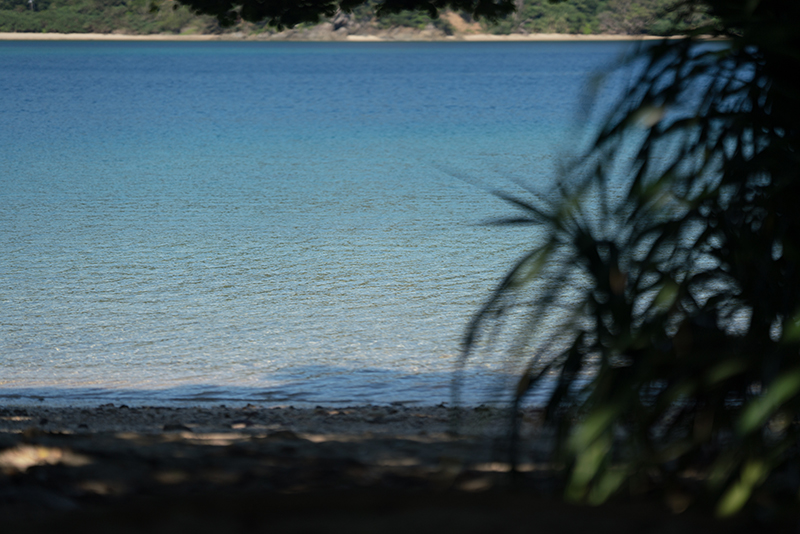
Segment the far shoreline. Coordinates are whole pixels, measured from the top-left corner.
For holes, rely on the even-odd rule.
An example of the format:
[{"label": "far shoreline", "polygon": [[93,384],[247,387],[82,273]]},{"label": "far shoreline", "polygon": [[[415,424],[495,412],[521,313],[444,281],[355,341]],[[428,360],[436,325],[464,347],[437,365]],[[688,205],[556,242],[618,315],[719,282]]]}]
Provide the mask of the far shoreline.
[{"label": "far shoreline", "polygon": [[635,36],[631,35],[599,34],[594,35],[558,34],[551,33],[541,34],[513,34],[505,35],[483,34],[463,34],[441,38],[411,38],[407,39],[389,38],[372,35],[350,35],[340,39],[321,40],[290,38],[282,38],[279,34],[268,36],[245,36],[241,34],[201,34],[187,35],[165,34],[133,35],[128,34],[68,33],[0,32],[0,41],[109,41],[113,42],[128,41],[167,42],[283,42],[571,42],[612,41],[633,41],[671,39],[676,37],[668,37],[644,35]]}]

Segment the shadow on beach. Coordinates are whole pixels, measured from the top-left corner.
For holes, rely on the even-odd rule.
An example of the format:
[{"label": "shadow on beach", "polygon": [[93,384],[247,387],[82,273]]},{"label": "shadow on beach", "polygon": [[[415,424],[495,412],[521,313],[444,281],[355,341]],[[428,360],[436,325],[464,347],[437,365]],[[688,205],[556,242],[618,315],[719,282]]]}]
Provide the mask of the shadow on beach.
[{"label": "shadow on beach", "polygon": [[513,482],[503,458],[503,439],[492,422],[503,419],[497,410],[481,406],[464,412],[464,433],[449,433],[446,407],[404,408],[369,406],[338,409],[266,409],[250,405],[240,408],[132,408],[107,406],[93,409],[43,408],[2,408],[0,412],[0,510],[8,532],[281,532],[600,532],[763,532],[759,525],[743,521],[719,522],[699,510],[682,510],[679,497],[667,505],[646,495],[593,508],[569,505],[558,500],[559,486],[551,466],[536,459],[544,437],[526,434],[526,450],[532,451]]}]

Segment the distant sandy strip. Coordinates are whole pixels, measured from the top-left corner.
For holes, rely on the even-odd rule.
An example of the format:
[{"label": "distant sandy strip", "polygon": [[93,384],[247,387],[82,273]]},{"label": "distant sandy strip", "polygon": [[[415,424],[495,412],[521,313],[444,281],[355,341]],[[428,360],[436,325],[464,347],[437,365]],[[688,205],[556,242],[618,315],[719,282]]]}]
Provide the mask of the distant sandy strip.
[{"label": "distant sandy strip", "polygon": [[[247,37],[240,34],[207,35],[183,35],[165,34],[143,35],[82,33],[76,34],[46,33],[16,33],[0,32],[0,40],[49,41],[179,41],[183,42],[200,41],[244,41],[281,40],[276,35],[269,38],[257,37]],[[502,35],[480,34],[464,34],[435,40],[440,41],[593,41],[628,41],[662,39],[654,36],[600,35],[548,34],[520,34]],[[349,35],[346,40],[352,42],[365,42],[396,41],[396,39],[388,39],[377,36],[365,35]]]}]

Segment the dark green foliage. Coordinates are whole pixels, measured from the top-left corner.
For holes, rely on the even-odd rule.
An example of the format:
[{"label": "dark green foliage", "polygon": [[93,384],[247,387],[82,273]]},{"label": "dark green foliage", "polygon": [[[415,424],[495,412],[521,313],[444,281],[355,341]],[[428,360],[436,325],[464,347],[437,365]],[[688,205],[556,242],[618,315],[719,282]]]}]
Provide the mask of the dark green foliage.
[{"label": "dark green foliage", "polygon": [[600,32],[600,24],[597,18],[598,8],[606,2],[577,0],[573,2],[552,3],[544,1],[523,3],[520,9],[512,15],[500,20],[489,28],[491,32],[500,34],[517,33],[581,33],[588,34]]},{"label": "dark green foliage", "polygon": [[178,33],[185,31],[197,33],[212,32],[217,29],[217,23],[210,16],[199,17],[191,13],[189,9],[171,0],[34,0],[34,11],[26,0],[0,0],[0,32],[11,32],[106,33],[117,31],[135,34],[168,33]]},{"label": "dark green foliage", "polygon": [[676,0],[578,0],[555,2],[541,0],[524,2],[515,13],[499,20],[489,27],[492,32],[501,34],[516,33],[553,33],[594,34],[601,33],[634,35],[645,34],[666,35],[680,33],[690,27],[696,27],[709,19],[701,13],[693,12],[688,20],[683,20],[687,13],[680,14],[674,10]]},{"label": "dark green foliage", "polygon": [[440,17],[432,18],[427,12],[411,11],[400,11],[402,12],[387,14],[377,19],[377,25],[379,28],[404,27],[409,27],[421,30],[425,28],[429,25],[445,29],[446,27],[444,22]]},{"label": "dark green foliage", "polygon": [[713,496],[719,515],[736,513],[757,495],[760,506],[776,508],[782,501],[796,508],[800,486],[799,428],[800,402],[800,130],[800,91],[794,77],[800,70],[800,4],[786,0],[709,0],[681,4],[680,21],[691,20],[698,8],[712,25],[696,28],[696,34],[714,34],[730,39],[723,43],[698,43],[693,37],[640,48],[625,65],[639,70],[618,108],[612,113],[588,153],[567,169],[559,188],[545,199],[533,190],[530,198],[504,196],[525,214],[505,222],[536,225],[541,231],[540,243],[513,268],[468,328],[464,358],[478,356],[489,338],[512,336],[510,355],[526,361],[514,398],[515,407],[529,392],[549,382],[556,387],[547,395],[546,420],[559,430],[556,459],[566,466],[565,490],[567,498],[599,504],[620,491],[645,491],[654,487],[689,497]]},{"label": "dark green foliage", "polygon": [[281,29],[299,24],[317,23],[340,12],[363,14],[365,9],[377,15],[380,27],[403,26],[420,28],[428,24],[441,25],[437,18],[442,11],[450,10],[466,14],[475,19],[488,22],[493,33],[602,33],[637,34],[647,33],[651,25],[658,24],[662,33],[676,26],[674,18],[667,13],[674,0],[572,0],[556,3],[543,0],[525,0],[518,2],[510,0],[341,0],[310,0],[300,3],[287,0],[180,0],[195,11],[216,16],[223,26],[230,25],[239,20],[254,22],[265,22],[270,26]]},{"label": "dark green foliage", "polygon": [[[306,23],[319,23],[326,17],[332,17],[339,11],[349,13],[370,0],[306,0],[302,2],[291,0],[180,0],[197,12],[215,16],[223,26],[230,25],[241,19],[250,22],[265,22],[270,26],[280,29]],[[376,7],[376,12],[379,17],[406,12],[406,17],[412,12],[425,12],[432,18],[437,17],[440,11],[449,9],[469,13],[476,17],[492,20],[512,12],[514,8],[513,0],[380,0],[372,2]]]},{"label": "dark green foliage", "polygon": [[381,29],[400,27],[423,29],[430,25],[450,33],[450,26],[437,15],[450,8],[482,22],[489,32],[502,34],[514,32],[598,33],[668,33],[675,25],[674,17],[666,13],[667,0],[571,0],[554,4],[545,0],[523,0],[516,13],[511,13],[515,3],[510,1],[464,0],[434,2],[387,0],[345,0],[338,2],[331,0],[311,0],[304,2],[262,0],[161,0],[35,0],[32,10],[28,0],[0,0],[0,31],[37,32],[122,32],[136,34],[189,32],[194,33],[217,33],[225,28],[248,32],[270,27],[278,29],[296,26],[307,27],[344,13],[359,24]]}]

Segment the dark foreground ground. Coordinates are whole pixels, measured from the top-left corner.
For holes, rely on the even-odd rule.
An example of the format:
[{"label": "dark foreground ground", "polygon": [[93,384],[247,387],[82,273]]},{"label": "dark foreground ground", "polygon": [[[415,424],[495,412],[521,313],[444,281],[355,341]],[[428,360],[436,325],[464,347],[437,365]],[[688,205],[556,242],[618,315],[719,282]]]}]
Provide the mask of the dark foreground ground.
[{"label": "dark foreground ground", "polygon": [[557,500],[557,481],[546,464],[536,462],[537,437],[529,434],[523,472],[513,484],[499,449],[502,444],[492,435],[497,414],[487,409],[471,410],[465,421],[465,433],[448,434],[445,408],[360,407],[335,410],[262,409],[258,407],[199,409],[133,408],[107,406],[93,409],[0,408],[0,533],[36,532],[83,533],[115,532],[274,533],[442,533],[691,533],[800,532],[794,519],[772,524],[752,515],[722,522],[703,510],[643,495],[594,508],[569,505]]}]

